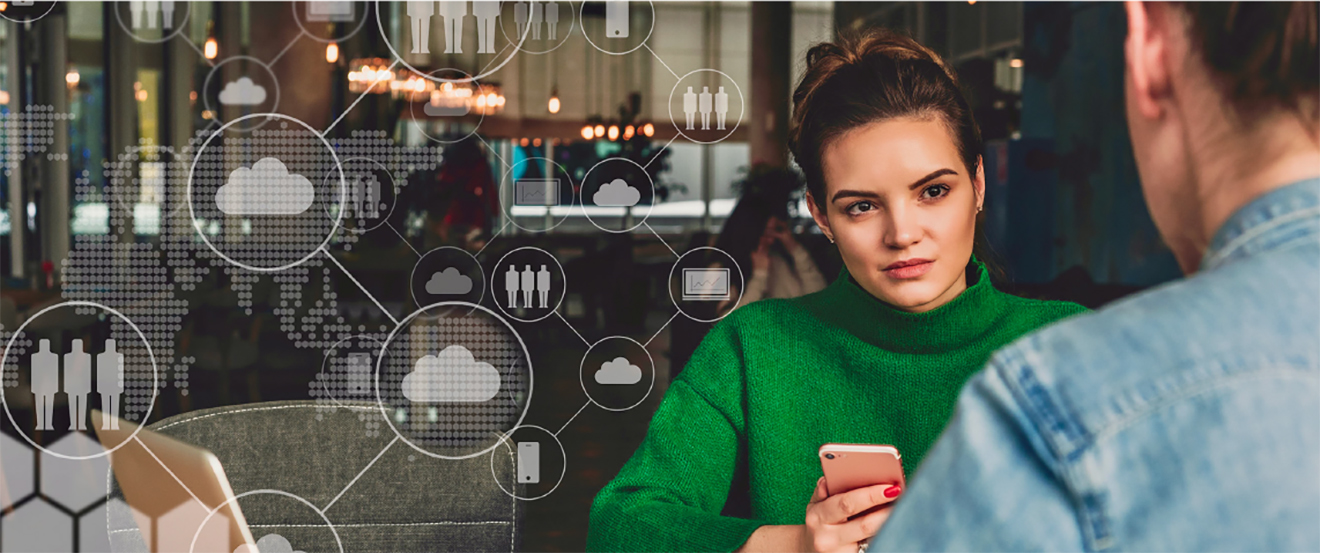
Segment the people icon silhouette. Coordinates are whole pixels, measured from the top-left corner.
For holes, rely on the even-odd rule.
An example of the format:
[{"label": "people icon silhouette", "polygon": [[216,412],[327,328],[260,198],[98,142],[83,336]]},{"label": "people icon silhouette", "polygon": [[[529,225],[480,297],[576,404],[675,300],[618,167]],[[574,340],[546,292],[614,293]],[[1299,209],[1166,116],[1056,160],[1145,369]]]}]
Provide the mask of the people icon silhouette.
[{"label": "people icon silhouette", "polygon": [[697,111],[697,95],[693,90],[693,86],[688,86],[686,91],[683,95],[683,109],[686,121],[686,130],[694,130],[694,125],[695,115]]},{"label": "people icon silhouette", "polygon": [[516,307],[517,299],[517,295],[520,288],[519,274],[516,268],[511,264],[508,269],[505,280],[506,288],[508,295],[508,308],[512,309]]},{"label": "people icon silhouette", "polygon": [[91,355],[83,350],[83,342],[80,338],[71,341],[70,351],[63,356],[63,370],[64,390],[68,397],[68,402],[70,422],[69,430],[83,431],[87,429],[86,419],[88,397],[92,391]]},{"label": "people icon silhouette", "polygon": [[719,86],[714,98],[715,102],[714,109],[717,115],[717,130],[726,130],[725,123],[728,110],[728,95],[725,91],[725,87]]},{"label": "people icon silhouette", "polygon": [[411,54],[429,54],[429,37],[430,21],[435,12],[435,1],[410,1],[406,3],[406,13],[410,20],[412,44]]},{"label": "people icon silhouette", "polygon": [[478,41],[478,54],[491,54],[496,53],[494,48],[496,21],[500,14],[501,1],[496,0],[474,0],[472,4],[472,15],[477,19]]},{"label": "people icon silhouette", "polygon": [[463,20],[468,12],[468,3],[464,1],[441,0],[439,4],[439,14],[443,20],[442,24],[445,34],[446,47],[444,53],[449,54],[462,54],[461,50],[463,30]]},{"label": "people icon silhouette", "polygon": [[31,390],[34,396],[34,409],[36,417],[36,430],[53,430],[52,419],[55,396],[59,390],[59,360],[58,355],[50,351],[50,341],[42,338],[39,342],[39,350],[31,355]]},{"label": "people icon silhouette", "polygon": [[535,289],[535,274],[530,265],[526,265],[521,274],[521,284],[524,300],[524,306],[528,308],[533,307],[533,301]]},{"label": "people icon silhouette", "polygon": [[548,39],[553,41],[558,40],[557,35],[557,24],[559,21],[559,3],[554,1],[544,2],[544,19],[547,29]]},{"label": "people icon silhouette", "polygon": [[551,284],[551,274],[546,264],[542,264],[536,275],[537,279],[537,290],[539,293],[540,308],[549,308],[548,301]]},{"label": "people icon silhouette", "polygon": [[108,429],[117,430],[119,417],[118,411],[121,396],[124,391],[124,355],[116,351],[114,339],[106,339],[104,351],[96,356],[96,388],[102,399],[101,410],[110,416],[102,417],[102,430]]},{"label": "people icon silhouette", "polygon": [[712,95],[709,91],[709,86],[703,86],[703,90],[698,97],[699,110],[701,115],[702,124],[701,125],[701,130],[710,130],[710,115],[712,111]]}]

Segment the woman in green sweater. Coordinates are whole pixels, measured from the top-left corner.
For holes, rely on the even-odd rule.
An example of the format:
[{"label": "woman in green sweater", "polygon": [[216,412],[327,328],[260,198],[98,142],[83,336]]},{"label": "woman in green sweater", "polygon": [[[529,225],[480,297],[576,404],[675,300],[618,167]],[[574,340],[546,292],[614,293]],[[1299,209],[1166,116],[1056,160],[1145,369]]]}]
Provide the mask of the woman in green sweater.
[{"label": "woman in green sweater", "polygon": [[[815,222],[840,251],[846,270],[824,291],[793,299],[761,301],[739,308],[713,328],[665,396],[638,451],[594,500],[587,549],[609,551],[856,551],[888,516],[888,508],[848,521],[849,515],[893,500],[900,489],[878,485],[825,498],[817,450],[825,442],[891,444],[899,450],[910,476],[948,421],[961,386],[1000,347],[1041,326],[1084,310],[1076,304],[1021,299],[996,290],[973,252],[984,194],[980,133],[952,72],[935,53],[904,36],[878,32],[815,46],[807,55],[808,70],[795,92],[791,147],[808,180],[808,202]],[[725,502],[749,504],[749,516],[731,516]]]}]

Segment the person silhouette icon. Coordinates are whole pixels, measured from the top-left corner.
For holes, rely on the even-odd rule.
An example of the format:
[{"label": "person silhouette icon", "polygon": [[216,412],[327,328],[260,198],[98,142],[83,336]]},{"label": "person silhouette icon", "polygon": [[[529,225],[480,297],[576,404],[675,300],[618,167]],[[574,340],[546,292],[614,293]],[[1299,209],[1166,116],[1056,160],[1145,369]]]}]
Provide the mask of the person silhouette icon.
[{"label": "person silhouette icon", "polygon": [[474,0],[472,4],[472,15],[477,19],[478,41],[478,54],[495,54],[494,44],[495,40],[496,20],[499,16],[501,4],[500,0]]},{"label": "person silhouette icon", "polygon": [[544,3],[544,20],[546,24],[549,40],[557,40],[557,24],[559,21],[559,4],[554,1],[549,1]]},{"label": "person silhouette icon", "polygon": [[463,33],[463,21],[468,12],[468,1],[442,0],[439,3],[439,14],[443,20],[443,27],[445,34],[446,48],[444,53],[451,54],[462,54],[461,48]]},{"label": "person silhouette icon", "polygon": [[712,109],[712,97],[708,86],[703,86],[703,90],[698,97],[699,110],[702,121],[701,130],[710,130],[710,116]]},{"label": "person silhouette icon", "polygon": [[686,91],[683,95],[683,109],[686,120],[686,130],[694,130],[694,125],[695,115],[697,111],[697,95],[693,90],[693,86],[688,86]]},{"label": "person silhouette icon", "polygon": [[526,26],[528,23],[529,11],[528,2],[519,0],[514,6],[514,13],[515,27],[518,38],[518,42],[522,40],[527,30]]},{"label": "person silhouette icon", "polygon": [[720,86],[714,97],[715,103],[715,111],[717,115],[717,130],[726,130],[725,123],[728,110],[728,95],[725,91],[724,87]]},{"label": "person silhouette icon", "polygon": [[511,264],[509,267],[505,277],[506,290],[508,295],[508,303],[507,307],[510,309],[516,308],[517,295],[520,288],[520,278],[515,266]]},{"label": "person silhouette icon", "polygon": [[412,45],[411,54],[429,54],[429,39],[430,21],[435,12],[435,0],[429,1],[412,1],[406,2],[406,14],[410,20]]},{"label": "person silhouette icon", "polygon": [[533,302],[534,294],[536,289],[535,274],[530,265],[526,265],[521,274],[521,280],[522,290],[524,297],[524,306],[528,308],[534,308]]},{"label": "person silhouette icon", "polygon": [[96,388],[102,399],[101,410],[109,416],[102,418],[102,429],[118,429],[120,397],[124,391],[124,355],[116,351],[115,340],[107,338],[104,351],[96,356]]},{"label": "person silhouette icon", "polygon": [[50,341],[42,338],[39,342],[39,350],[31,355],[31,390],[34,396],[34,409],[36,417],[36,430],[53,430],[52,419],[55,397],[59,390],[59,360],[58,355],[50,351]]},{"label": "person silhouette icon", "polygon": [[546,265],[542,264],[537,274],[537,291],[539,292],[540,308],[548,308],[548,302],[551,286],[551,274]]},{"label": "person silhouette icon", "polygon": [[71,351],[64,355],[63,364],[64,392],[68,395],[68,402],[70,421],[69,430],[75,430],[80,431],[87,430],[86,418],[88,397],[92,390],[91,356],[83,348],[83,340],[74,338],[71,343]]}]

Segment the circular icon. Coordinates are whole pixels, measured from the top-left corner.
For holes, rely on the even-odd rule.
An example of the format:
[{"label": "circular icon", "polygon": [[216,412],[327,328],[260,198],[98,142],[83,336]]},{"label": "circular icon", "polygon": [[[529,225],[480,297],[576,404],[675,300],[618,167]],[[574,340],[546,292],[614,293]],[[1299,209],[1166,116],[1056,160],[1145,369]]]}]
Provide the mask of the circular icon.
[{"label": "circular icon", "polygon": [[382,342],[377,338],[367,335],[353,335],[340,340],[327,349],[317,379],[323,396],[338,406],[346,407],[341,401],[370,401],[373,395],[374,369],[376,365],[376,357],[381,351]]},{"label": "circular icon", "polygon": [[[647,10],[631,10],[631,6],[640,2],[610,0],[583,2],[580,7],[583,35],[591,45],[601,52],[612,55],[625,55],[645,46],[654,30],[655,22],[654,4],[647,0]],[[603,25],[592,25],[588,28],[586,13],[604,13]],[[642,16],[639,20],[643,19],[647,20],[645,36],[636,32],[644,25],[633,23],[634,16]],[[599,33],[596,39],[592,38],[593,33]],[[640,37],[640,41],[633,38]]]},{"label": "circular icon", "polygon": [[[399,34],[410,46],[409,55],[430,57],[433,53],[431,47],[436,47],[435,53],[462,54],[462,36],[466,27],[467,2],[456,2],[441,4],[441,12],[436,12],[435,4],[424,2],[406,2],[404,8],[399,11],[405,32]],[[485,63],[480,74],[464,79],[447,79],[434,77],[417,68],[405,59],[390,41],[390,34],[384,29],[380,2],[376,3],[377,26],[385,45],[399,63],[417,75],[437,83],[463,83],[485,78],[503,68],[521,48],[530,31],[530,26],[524,32],[517,44],[507,44],[502,48],[495,48],[494,18],[499,17],[500,2],[485,0],[474,3],[471,23],[475,26],[478,37],[477,55],[484,60],[486,55],[494,55],[498,59],[505,50],[511,51],[496,63],[494,59]],[[445,9],[454,9],[453,17],[447,17]]]},{"label": "circular icon", "polygon": [[[601,230],[613,233],[629,232],[641,226],[651,214],[654,202],[654,184],[647,170],[635,161],[625,158],[607,158],[594,165],[583,179],[581,191],[583,213],[591,223]],[[636,214],[640,205],[644,209],[639,219]]]},{"label": "circular icon", "polygon": [[605,337],[589,347],[580,364],[580,379],[584,392],[591,401],[602,408],[611,411],[626,411],[641,404],[649,395],[654,386],[655,374],[653,359],[644,345],[631,338],[623,336]]},{"label": "circular icon", "polygon": [[[717,143],[731,136],[738,126],[745,111],[745,102],[739,85],[725,73],[712,69],[699,69],[688,73],[677,81],[670,94],[668,104],[670,118],[679,134],[693,142],[703,144]],[[682,123],[674,117],[676,111],[685,115]],[[730,121],[729,116],[736,114]],[[735,91],[736,95],[728,94]]]},{"label": "circular icon", "polygon": [[323,187],[333,186],[332,179],[342,172],[347,183],[346,198],[342,203],[344,211],[339,213],[340,204],[324,204],[325,211],[331,220],[339,219],[343,229],[350,232],[363,233],[376,229],[386,223],[394,211],[400,186],[395,179],[393,174],[383,163],[361,156],[343,159],[339,167],[329,169],[323,180]]},{"label": "circular icon", "polygon": [[524,342],[508,322],[484,307],[466,302],[439,302],[408,315],[388,336],[377,360],[376,393],[378,405],[391,428],[402,440],[418,451],[433,457],[452,460],[472,458],[498,447],[498,434],[521,424],[531,400],[533,385],[532,364]]},{"label": "circular icon", "polygon": [[[671,299],[680,313],[694,321],[712,323],[724,318],[733,309],[728,309],[721,313],[719,307],[729,305],[735,306],[740,303],[744,288],[744,277],[738,262],[725,251],[712,247],[704,246],[695,248],[682,254],[671,269],[669,292]],[[681,278],[675,282],[675,275]]]},{"label": "circular icon", "polygon": [[29,2],[6,2],[5,10],[0,10],[0,17],[18,23],[31,23],[43,18],[51,12],[57,2],[41,2],[31,1]]},{"label": "circular icon", "polygon": [[[188,167],[185,158],[177,153],[170,146],[142,145],[129,148],[116,160],[106,163],[106,171],[109,177],[110,193],[117,205],[127,213],[135,213],[138,205],[156,206],[160,213],[159,220],[163,221],[176,215],[186,204],[178,199],[176,190],[170,190],[177,182],[177,178],[185,173]],[[165,207],[167,201],[177,202],[167,213]]]},{"label": "circular icon", "polygon": [[[258,272],[275,272],[297,266],[323,250],[339,228],[347,195],[347,184],[340,161],[334,149],[318,132],[302,121],[286,115],[270,113],[248,115],[227,123],[208,137],[198,149],[188,176],[186,194],[190,216],[199,238],[217,255],[235,266]],[[241,136],[226,136],[227,129],[251,118],[282,119],[281,128],[252,131]],[[340,173],[338,190],[323,184],[319,191],[307,174],[314,178],[335,167]],[[324,212],[338,213],[339,218],[327,221]]]},{"label": "circular icon", "polygon": [[[148,421],[160,387],[158,366],[150,343],[137,325],[118,311],[102,304],[86,301],[65,301],[45,308],[24,320],[10,337],[0,358],[0,369],[5,375],[4,381],[18,382],[8,374],[25,365],[31,370],[31,390],[36,431],[55,431],[57,422],[71,432],[92,431],[90,399],[99,400],[99,410],[107,416],[102,422],[103,428],[117,430],[119,426],[116,419],[122,408],[123,418],[138,421]],[[133,336],[122,328],[117,329],[109,316],[99,322],[110,326],[105,342],[91,344],[92,352],[85,351],[82,339],[73,339],[66,345],[59,343],[59,332],[51,332],[53,339],[40,339],[37,350],[32,352],[25,364],[22,359],[31,345],[16,342],[28,326],[53,310],[88,306],[103,311],[127,325],[142,343],[138,344],[131,340],[115,340],[115,336]],[[0,403],[14,428],[30,445],[45,453],[68,460],[86,460],[108,455],[136,437],[142,426],[137,427],[120,443],[96,454],[81,456],[65,455],[46,448],[36,442],[13,417],[7,397],[11,388],[6,384],[0,395]],[[68,418],[64,418],[65,409],[53,409],[57,393],[69,401]],[[151,385],[147,386],[144,378],[147,362],[151,368]],[[10,364],[11,351],[14,355],[14,365]]]},{"label": "circular icon", "polygon": [[[293,12],[293,19],[302,31],[303,36],[322,43],[330,43],[346,41],[362,29],[367,19],[366,2],[332,1],[290,2]],[[356,20],[357,24],[352,26],[352,30],[340,36],[332,35],[338,23],[352,23]],[[319,35],[310,30],[308,26],[325,31]]]},{"label": "circular icon", "polygon": [[[139,42],[156,44],[165,42],[177,36],[187,28],[187,23],[191,14],[191,2],[165,2],[129,2],[130,25],[123,21],[122,9],[118,4],[111,9],[115,14],[116,21],[124,32]],[[175,7],[181,3],[184,7],[182,17],[176,23],[175,14]],[[34,4],[46,4],[47,2],[35,2]],[[54,2],[49,2],[53,6]]]},{"label": "circular icon", "polygon": [[[472,110],[468,98],[483,93],[483,89],[478,81],[470,79],[459,81],[449,81],[438,83],[431,93],[430,100],[423,103],[422,113],[418,114],[415,109],[417,102],[408,102],[409,113],[416,129],[432,141],[444,144],[453,144],[467,139],[474,135],[484,121],[485,111],[478,111],[479,117],[475,126],[466,134],[458,138],[450,140],[440,139],[426,131],[426,127],[437,123],[442,129],[441,136],[451,128],[460,129],[464,119]],[[442,72],[455,72],[470,76],[467,72],[452,68],[441,68],[430,72],[426,76],[433,76]]]},{"label": "circular icon", "polygon": [[510,166],[501,179],[500,203],[510,222],[519,229],[529,232],[545,232],[558,226],[568,217],[575,202],[574,183],[568,171],[561,165],[549,159],[540,157],[523,158]]},{"label": "circular icon", "polygon": [[544,319],[554,314],[562,303],[566,290],[566,278],[562,267],[556,258],[543,249],[530,246],[525,246],[513,250],[502,256],[493,269],[491,279],[492,296],[497,306],[506,316],[524,323],[533,323]]},{"label": "circular icon", "polygon": [[[325,523],[326,527],[332,534],[340,553],[344,552],[341,539],[336,529],[322,510],[304,498],[285,491],[270,489],[260,489],[241,493],[210,509],[197,528],[190,543],[189,553],[196,550],[199,537],[205,533],[209,536],[222,536],[227,539],[230,523],[224,515],[212,525],[208,527],[209,523],[219,510],[246,497],[257,495],[270,495],[281,496],[295,500],[315,512]],[[257,548],[241,544],[233,553],[258,553],[258,551],[299,551],[312,548],[298,544],[291,544],[288,540],[277,534],[266,534],[257,539]],[[164,532],[166,528],[159,528],[157,532]],[[300,530],[308,526],[300,525]]]},{"label": "circular icon", "polygon": [[469,252],[460,248],[451,246],[442,246],[428,252],[422,256],[412,270],[409,281],[411,294],[419,309],[423,306],[443,302],[465,302],[479,305],[484,298],[485,276],[478,260]]},{"label": "circular icon", "polygon": [[[247,119],[256,114],[277,112],[280,99],[280,89],[278,79],[268,64],[256,58],[241,55],[228,58],[218,63],[210,69],[204,81],[201,95],[204,108],[213,114],[214,120],[223,122],[223,108],[230,107],[239,109],[248,114],[229,123]],[[264,69],[265,78],[255,79],[246,74],[228,82],[223,82],[223,76],[216,78],[223,66],[239,62],[254,64]],[[252,126],[238,127],[242,130],[250,130],[261,127],[268,123],[270,119],[256,119]],[[244,73],[255,73],[245,68]],[[221,109],[216,109],[217,102]]]},{"label": "circular icon", "polygon": [[[511,44],[517,42],[511,38],[507,28],[510,23],[515,27],[513,36],[523,36],[527,33],[527,39],[521,42],[519,48],[522,52],[536,55],[545,54],[557,49],[565,43],[576,23],[577,12],[571,1],[540,1],[536,2],[504,2],[499,27],[507,42]],[[527,30],[529,21],[537,21]],[[532,15],[531,10],[540,10]],[[567,19],[568,25],[562,24]]]},{"label": "circular icon", "polygon": [[[566,471],[566,452],[556,435],[541,427],[532,425],[520,425],[501,437],[499,443],[505,447],[493,449],[490,456],[492,477],[504,493],[518,500],[531,501],[543,498],[549,495],[561,484]],[[496,457],[507,458],[512,462],[510,466],[520,489],[523,493],[519,494],[506,488],[496,472]],[[551,484],[549,477],[557,472],[558,476]],[[552,449],[547,446],[551,441],[557,446]]]}]

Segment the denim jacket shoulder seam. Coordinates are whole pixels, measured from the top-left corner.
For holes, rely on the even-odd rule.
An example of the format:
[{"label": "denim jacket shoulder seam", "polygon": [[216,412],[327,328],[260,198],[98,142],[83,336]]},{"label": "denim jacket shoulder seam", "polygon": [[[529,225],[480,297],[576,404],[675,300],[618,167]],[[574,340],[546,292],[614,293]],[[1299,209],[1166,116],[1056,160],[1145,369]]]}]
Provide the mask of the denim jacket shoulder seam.
[{"label": "denim jacket shoulder seam", "polygon": [[1253,227],[1247,229],[1218,248],[1211,255],[1207,256],[1201,267],[1205,268],[1214,267],[1221,263],[1254,240],[1275,230],[1282,226],[1320,214],[1320,206],[1301,209],[1278,216]]}]

